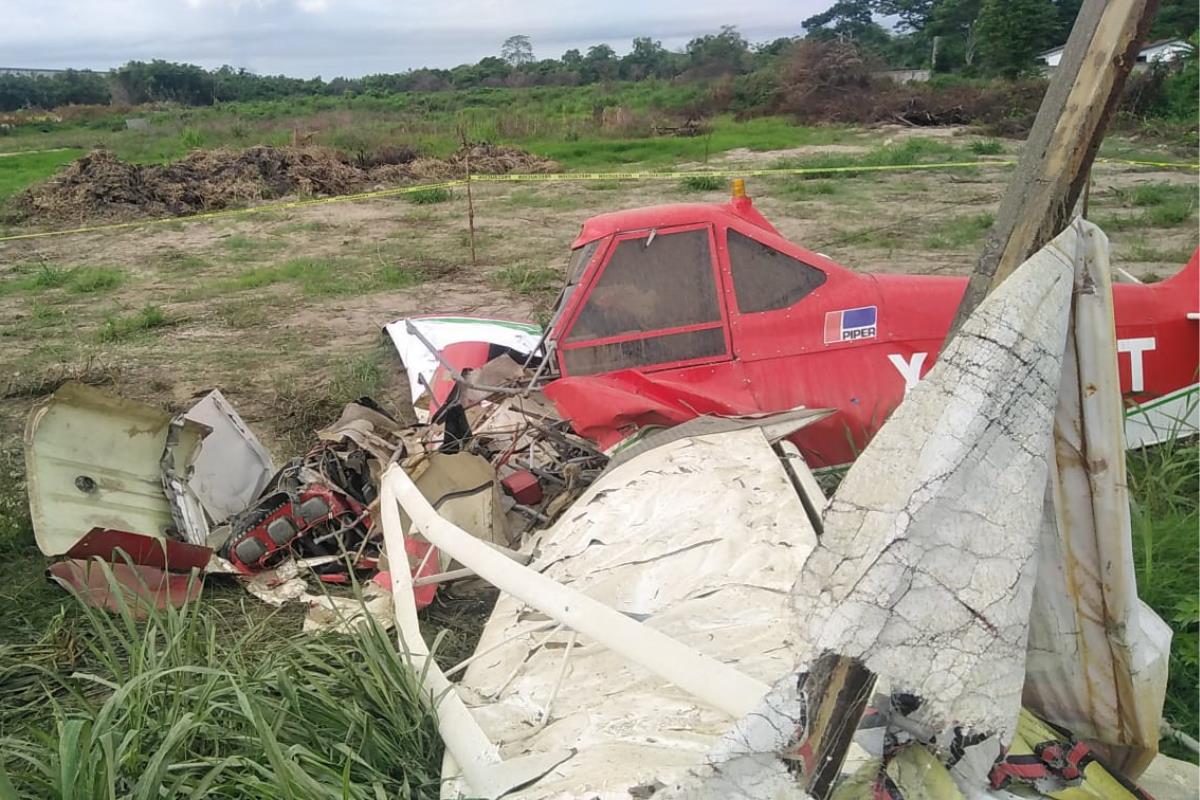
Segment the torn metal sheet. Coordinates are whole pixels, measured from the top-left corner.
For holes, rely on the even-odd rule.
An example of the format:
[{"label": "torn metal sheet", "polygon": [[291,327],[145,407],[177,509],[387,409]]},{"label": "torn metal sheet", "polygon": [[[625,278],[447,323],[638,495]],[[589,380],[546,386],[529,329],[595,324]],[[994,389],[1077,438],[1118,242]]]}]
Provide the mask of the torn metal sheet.
[{"label": "torn metal sheet", "polygon": [[170,505],[176,529],[186,541],[200,546],[208,541],[210,532],[209,521],[200,499],[189,484],[192,464],[199,451],[201,439],[209,432],[207,428],[178,414],[171,420],[160,461],[162,487]]},{"label": "torn metal sheet", "polygon": [[358,403],[350,403],[345,406],[338,420],[334,424],[317,432],[317,437],[323,441],[338,443],[349,441],[371,454],[381,464],[387,464],[394,458],[406,433],[403,427],[394,420],[377,410]]},{"label": "torn metal sheet", "polygon": [[191,475],[186,484],[199,499],[211,522],[219,523],[247,508],[259,495],[275,471],[270,455],[219,390],[213,390],[192,406],[185,414],[186,419],[204,426],[210,431],[204,439],[199,453],[193,461]]},{"label": "torn metal sheet", "polygon": [[[536,571],[759,681],[770,681],[790,670],[799,656],[794,630],[802,624],[792,610],[788,594],[798,568],[817,541],[803,505],[779,459],[761,430],[756,428],[674,441],[638,456],[608,472],[593,484],[554,527],[536,536]],[[465,669],[460,691],[474,701],[476,719],[506,758],[573,748],[575,754],[538,781],[507,796],[526,798],[593,796],[629,797],[629,790],[658,783],[668,785],[700,765],[734,719],[661,678],[647,668],[577,634],[541,630],[544,618],[507,594],[502,594],[477,646],[482,656]],[[470,789],[454,782],[443,796],[470,796]],[[563,652],[574,641],[569,660]]]},{"label": "torn metal sheet", "polygon": [[144,618],[151,609],[161,610],[169,606],[177,608],[200,597],[202,579],[196,574],[169,573],[152,567],[119,563],[108,564],[97,561],[66,560],[53,563],[48,568],[48,573],[54,581],[76,595],[88,605],[113,611],[127,609],[137,618]]},{"label": "torn metal sheet", "polygon": [[482,343],[510,349],[520,353],[533,353],[541,343],[542,329],[534,324],[462,316],[444,317],[428,316],[400,319],[385,326],[384,331],[390,336],[409,375],[412,400],[415,405],[433,383],[434,375],[439,366],[438,358],[415,336],[407,331],[407,324],[411,323],[438,350],[462,343]]},{"label": "torn metal sheet", "polygon": [[1172,630],[1137,597],[1125,457],[1123,402],[1120,391],[1107,239],[1098,227],[1080,220],[1072,225],[1077,235],[1063,255],[1082,265],[1075,285],[1072,334],[1068,339],[1054,431],[1054,461],[1042,529],[1038,573],[1030,625],[1024,699],[1029,708],[1100,749],[1109,764],[1135,779],[1157,753]]},{"label": "torn metal sheet", "polygon": [[87,533],[96,528],[116,529],[162,538],[179,538],[170,505],[163,491],[161,463],[172,415],[146,404],[130,401],[88,386],[68,382],[32,409],[27,421],[24,443],[31,516],[38,548],[47,555],[64,554]]},{"label": "torn metal sheet", "polygon": [[161,539],[140,534],[95,527],[65,553],[70,558],[84,560],[97,557],[105,561],[116,563],[123,562],[126,555],[133,564],[174,571],[206,570],[214,551],[210,548],[168,539]]},{"label": "torn metal sheet", "polygon": [[[483,541],[510,548],[513,544],[501,504],[499,483],[495,469],[485,458],[469,453],[430,453],[410,458],[404,466],[416,485],[443,518]],[[433,562],[441,567],[431,572],[451,570],[451,560],[442,554]],[[408,516],[402,516],[406,532],[409,528]]]},{"label": "torn metal sheet", "polygon": [[1074,272],[1070,256],[1078,233],[1069,228],[1049,247],[1037,252],[979,306],[924,380],[917,385],[849,471],[825,512],[823,536],[794,583],[795,611],[804,622],[796,632],[809,662],[825,652],[858,659],[893,689],[920,699],[911,719],[936,732],[952,726],[1009,741],[1016,726],[1023,683],[1026,639],[1036,567],[1035,557]]},{"label": "torn metal sheet", "polygon": [[362,587],[361,597],[343,597],[307,594],[302,599],[308,603],[308,609],[303,624],[303,632],[312,634],[328,632],[351,633],[373,620],[384,630],[390,630],[395,624],[392,594],[377,583],[369,582]]}]

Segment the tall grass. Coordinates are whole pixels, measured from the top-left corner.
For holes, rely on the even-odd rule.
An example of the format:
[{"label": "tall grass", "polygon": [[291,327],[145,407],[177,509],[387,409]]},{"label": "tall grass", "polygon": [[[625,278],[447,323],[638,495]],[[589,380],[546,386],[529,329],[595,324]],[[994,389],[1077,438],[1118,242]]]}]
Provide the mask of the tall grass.
[{"label": "tall grass", "polygon": [[[152,613],[141,622],[127,609],[115,615],[85,607],[76,646],[82,649],[87,667],[63,676],[43,666],[33,668],[41,692],[23,691],[24,701],[49,706],[49,717],[0,739],[0,796],[44,800],[105,800],[109,798],[274,798],[317,799],[434,798],[438,795],[441,745],[418,681],[383,630],[372,624],[349,636],[273,638],[263,647],[263,628],[271,619],[233,633],[213,603],[198,603]],[[22,712],[21,698],[5,697],[5,717]]]},{"label": "tall grass", "polygon": [[1173,727],[1197,737],[1200,733],[1200,603],[1197,596],[1200,577],[1200,446],[1195,438],[1185,440],[1176,440],[1130,452],[1127,463],[1131,497],[1134,556],[1140,597],[1172,627],[1174,634],[1171,650],[1169,683],[1164,715]]}]

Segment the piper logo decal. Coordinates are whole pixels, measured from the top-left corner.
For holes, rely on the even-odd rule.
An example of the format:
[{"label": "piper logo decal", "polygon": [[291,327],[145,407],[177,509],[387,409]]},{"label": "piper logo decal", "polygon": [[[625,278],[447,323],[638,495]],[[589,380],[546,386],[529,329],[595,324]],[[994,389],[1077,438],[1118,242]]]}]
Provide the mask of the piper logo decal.
[{"label": "piper logo decal", "polygon": [[824,345],[877,338],[877,306],[870,306],[826,312],[824,324]]}]

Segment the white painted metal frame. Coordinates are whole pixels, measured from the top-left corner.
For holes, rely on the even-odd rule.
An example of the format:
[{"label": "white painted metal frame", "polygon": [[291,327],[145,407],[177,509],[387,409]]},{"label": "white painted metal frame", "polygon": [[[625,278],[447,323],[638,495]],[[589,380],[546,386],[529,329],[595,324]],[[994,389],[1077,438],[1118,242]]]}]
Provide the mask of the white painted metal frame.
[{"label": "white painted metal frame", "polygon": [[[393,464],[383,476],[381,495],[382,521],[387,552],[405,554],[400,506],[428,541],[496,587],[544,613],[574,632],[593,640],[681,688],[707,704],[739,720],[755,709],[769,690],[769,686],[528,567],[515,562],[441,517],[400,466]],[[419,630],[406,559],[402,554],[391,571],[397,627],[402,649],[436,701],[439,732],[473,792],[493,799],[537,778],[571,756],[567,751],[503,761],[495,744],[489,740],[430,656]]]}]

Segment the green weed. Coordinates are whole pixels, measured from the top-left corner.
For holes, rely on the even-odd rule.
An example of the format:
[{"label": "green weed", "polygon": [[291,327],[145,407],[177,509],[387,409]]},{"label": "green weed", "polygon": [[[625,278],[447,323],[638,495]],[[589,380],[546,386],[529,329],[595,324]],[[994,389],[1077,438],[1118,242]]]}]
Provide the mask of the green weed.
[{"label": "green weed", "polygon": [[1184,246],[1163,248],[1156,246],[1143,237],[1130,242],[1129,260],[1137,262],[1159,262],[1181,266],[1189,260],[1194,249]]},{"label": "green weed", "polygon": [[994,215],[989,212],[982,212],[963,219],[955,219],[939,223],[923,243],[926,248],[934,250],[957,249],[977,244],[994,223]]},{"label": "green weed", "polygon": [[249,237],[241,234],[235,234],[223,239],[221,243],[223,248],[228,252],[226,259],[234,262],[246,262],[260,260],[286,247],[286,242],[275,240]]},{"label": "green weed", "polygon": [[333,226],[329,223],[321,221],[308,221],[306,222],[294,222],[279,226],[272,231],[274,234],[284,235],[293,233],[312,232],[318,232],[331,229]]},{"label": "green weed", "polygon": [[592,181],[586,181],[581,184],[584,189],[591,191],[611,191],[626,188],[631,184],[625,182],[614,180],[596,180]]},{"label": "green weed", "polygon": [[788,199],[800,201],[812,199],[819,196],[830,196],[838,193],[839,188],[836,183],[826,180],[803,180],[799,178],[788,178],[778,185],[775,191],[777,195]]},{"label": "green weed", "polygon": [[421,268],[403,264],[373,263],[351,258],[329,259],[299,258],[269,266],[255,267],[218,284],[219,288],[231,290],[259,289],[279,283],[294,283],[308,296],[335,296],[411,287],[425,280],[425,273]]},{"label": "green weed", "polygon": [[493,280],[501,286],[522,295],[531,295],[547,293],[556,290],[561,286],[563,279],[561,272],[555,268],[540,266],[519,265],[505,266],[493,273]]},{"label": "green weed", "polygon": [[449,189],[443,188],[428,188],[409,192],[403,195],[408,202],[418,205],[428,205],[441,203],[449,201],[452,197],[452,193]]},{"label": "green weed", "polygon": [[204,147],[204,135],[202,131],[194,127],[186,127],[180,133],[180,145],[185,150],[192,150]]},{"label": "green weed", "polygon": [[974,155],[997,155],[1003,153],[1003,147],[1000,141],[996,139],[983,139],[973,141],[968,144],[968,148]]},{"label": "green weed", "polygon": [[164,311],[156,306],[148,305],[131,315],[119,316],[111,314],[107,315],[103,324],[98,332],[98,338],[101,342],[110,343],[127,339],[144,332],[171,324],[171,320]]},{"label": "green weed", "polygon": [[42,265],[34,275],[28,281],[27,285],[32,289],[47,289],[64,287],[72,279],[69,271],[52,267],[48,265]]},{"label": "green weed", "polygon": [[113,268],[97,267],[77,267],[72,270],[68,284],[68,289],[72,292],[79,294],[88,294],[109,291],[119,286],[123,281],[123,276],[121,272]]},{"label": "green weed", "polygon": [[1125,205],[1130,205],[1136,207],[1147,207],[1175,203],[1180,201],[1191,202],[1196,199],[1197,192],[1196,187],[1169,183],[1152,183],[1135,186],[1131,189],[1124,190],[1114,189],[1114,195]]},{"label": "green weed", "polygon": [[720,190],[725,188],[726,184],[726,180],[717,176],[690,176],[681,180],[680,184],[680,188],[685,191],[692,192],[704,192]]},{"label": "green weed", "polygon": [[1157,204],[1147,209],[1144,213],[1144,218],[1149,225],[1156,227],[1170,227],[1183,224],[1194,216],[1196,209],[1196,203],[1194,198],[1180,198]]}]

